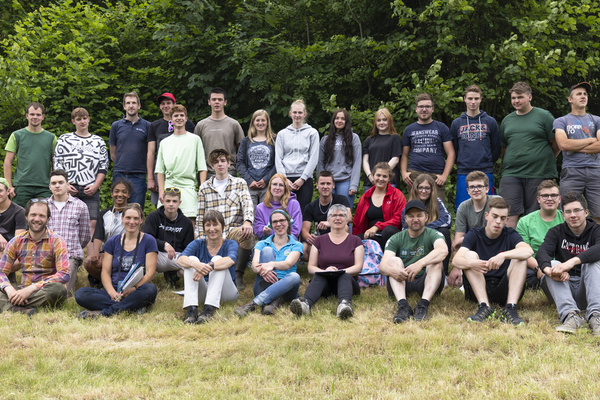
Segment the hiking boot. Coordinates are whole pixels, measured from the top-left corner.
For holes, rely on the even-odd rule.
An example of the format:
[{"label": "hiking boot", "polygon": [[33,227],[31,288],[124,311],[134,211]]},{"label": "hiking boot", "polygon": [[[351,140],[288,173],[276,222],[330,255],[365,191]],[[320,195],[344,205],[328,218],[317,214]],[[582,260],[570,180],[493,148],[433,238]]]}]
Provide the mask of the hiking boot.
[{"label": "hiking boot", "polygon": [[176,287],[179,280],[178,271],[165,271],[163,275],[168,287],[172,288]]},{"label": "hiking boot", "polygon": [[291,312],[298,316],[306,315],[310,315],[310,307],[307,301],[303,298],[298,298],[293,300],[290,304],[290,308]]},{"label": "hiking boot", "polygon": [[186,316],[183,322],[187,324],[195,324],[198,318],[198,310],[197,306],[189,306],[187,307],[186,308]]},{"label": "hiking boot", "polygon": [[100,317],[102,315],[101,311],[96,311],[84,310],[80,312],[78,316],[79,319],[92,319]]},{"label": "hiking boot", "polygon": [[516,305],[507,305],[501,309],[500,315],[500,319],[502,322],[506,322],[510,323],[515,326],[525,326],[525,321],[519,317],[518,311]]},{"label": "hiking boot", "polygon": [[37,308],[31,308],[16,306],[13,305],[9,310],[9,311],[19,313],[21,313],[30,317],[36,313],[37,312]]},{"label": "hiking boot", "polygon": [[146,313],[147,313],[147,307],[142,307],[136,310],[136,311],[138,315],[142,315]]},{"label": "hiking boot", "polygon": [[202,324],[208,322],[213,317],[214,313],[217,308],[210,305],[205,304],[203,307],[201,312],[196,321],[196,324]]},{"label": "hiking boot", "polygon": [[264,307],[262,311],[263,316],[264,315],[274,315],[277,309],[281,306],[282,302],[281,296],[269,304]]},{"label": "hiking boot", "polygon": [[473,315],[467,317],[467,321],[470,322],[482,322],[487,319],[491,319],[494,317],[495,313],[495,308],[491,307],[485,303],[481,303],[480,305],[479,303],[478,311]]},{"label": "hiking boot", "polygon": [[596,336],[600,336],[600,313],[593,313],[589,318],[588,322],[593,335]]},{"label": "hiking boot", "polygon": [[414,317],[416,321],[424,321],[428,320],[428,306],[421,304],[417,304],[417,305],[414,310]]},{"label": "hiking boot", "polygon": [[556,327],[556,331],[565,333],[569,333],[573,334],[579,329],[585,326],[586,322],[580,315],[578,311],[574,311],[569,313],[562,324]]},{"label": "hiking boot", "polygon": [[338,306],[337,308],[336,317],[337,317],[343,320],[347,319],[353,316],[353,310],[351,306],[350,307],[350,302],[346,300],[342,300]]},{"label": "hiking boot", "polygon": [[399,323],[405,322],[407,320],[413,315],[413,311],[406,301],[403,302],[399,301],[396,315],[393,318],[393,322],[398,324]]},{"label": "hiking boot", "polygon": [[243,273],[236,271],[236,281],[235,283],[238,290],[239,293],[245,289],[245,286],[243,282]]},{"label": "hiking boot", "polygon": [[255,310],[257,306],[254,302],[251,302],[236,308],[233,312],[240,317],[245,317],[248,313],[253,311]]}]

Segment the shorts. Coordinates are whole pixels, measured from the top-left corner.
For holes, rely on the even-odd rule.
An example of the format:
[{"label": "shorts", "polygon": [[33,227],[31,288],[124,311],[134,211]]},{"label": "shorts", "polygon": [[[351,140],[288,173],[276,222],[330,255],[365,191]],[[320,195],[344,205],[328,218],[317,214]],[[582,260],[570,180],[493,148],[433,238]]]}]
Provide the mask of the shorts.
[{"label": "shorts", "polygon": [[89,212],[90,220],[97,220],[99,212],[100,199],[99,195],[100,189],[95,192],[93,196],[89,196],[84,193],[84,188],[88,185],[77,185],[73,184],[72,186],[76,188],[79,192],[73,197],[77,197],[87,205]]},{"label": "shorts", "polygon": [[500,181],[499,193],[510,205],[509,216],[520,215],[525,215],[537,210],[539,207],[537,200],[537,189],[540,183],[547,179],[543,178],[528,178],[506,177],[502,177]]},{"label": "shorts", "polygon": [[[415,292],[422,296],[424,291],[425,286],[425,282],[427,273],[426,272],[422,275],[417,277],[411,282],[405,282],[405,294],[407,295],[410,293]],[[438,287],[435,294],[439,295],[442,291],[445,286],[445,281],[446,275],[442,271],[442,276]],[[390,282],[392,278],[388,277],[387,282],[387,289],[389,297],[396,298],[391,287]]]},{"label": "shorts", "polygon": [[[486,287],[486,291],[490,302],[498,305],[505,306],[507,301],[509,286],[508,273],[501,277],[485,277]],[[463,281],[465,300],[477,303],[478,301],[472,288],[465,274],[463,274]],[[522,298],[525,290],[525,285],[524,285],[519,298]]]},{"label": "shorts", "polygon": [[563,195],[568,192],[573,191],[583,195],[587,202],[591,217],[600,217],[600,168],[584,167],[567,167],[562,169],[560,176],[560,193]]}]

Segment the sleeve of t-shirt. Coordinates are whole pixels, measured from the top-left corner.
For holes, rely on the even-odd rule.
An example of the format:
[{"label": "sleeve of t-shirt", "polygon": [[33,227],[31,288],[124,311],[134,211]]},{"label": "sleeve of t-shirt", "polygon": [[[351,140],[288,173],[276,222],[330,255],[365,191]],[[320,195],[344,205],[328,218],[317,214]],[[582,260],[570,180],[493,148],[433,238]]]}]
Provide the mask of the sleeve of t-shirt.
[{"label": "sleeve of t-shirt", "polygon": [[158,248],[161,252],[165,251],[164,247],[166,242],[158,238],[158,228],[159,220],[156,212],[153,212],[147,217],[142,229],[143,233],[150,235],[155,238]]},{"label": "sleeve of t-shirt", "polygon": [[411,134],[406,128],[402,136],[402,146],[411,146]]},{"label": "sleeve of t-shirt", "polygon": [[6,144],[5,149],[5,150],[10,152],[15,153],[17,152],[17,144],[16,139],[14,133],[12,133],[9,138],[9,139]]},{"label": "sleeve of t-shirt", "polygon": [[505,123],[506,117],[501,123],[499,133],[500,137],[500,141],[501,147],[507,147],[507,141],[504,133]]},{"label": "sleeve of t-shirt", "polygon": [[15,213],[14,215],[15,223],[15,230],[21,229],[25,229],[25,231],[28,227],[28,224],[24,214],[24,210],[22,208],[18,208]]},{"label": "sleeve of t-shirt", "polygon": [[353,247],[355,249],[358,247],[363,245],[363,243],[361,239],[357,236],[355,235],[351,235]]},{"label": "sleeve of t-shirt", "polygon": [[320,253],[322,248],[323,247],[322,242],[324,236],[325,235],[316,237],[313,243],[313,245]]},{"label": "sleeve of t-shirt", "polygon": [[518,221],[517,225],[516,230],[525,242],[529,244],[531,243],[531,239],[528,232],[529,230],[529,226],[525,223],[529,220],[528,219],[522,218]]},{"label": "sleeve of t-shirt", "polygon": [[245,137],[244,132],[239,122],[235,121],[236,128],[235,129],[236,133],[235,138],[235,143],[236,147],[239,147],[241,142],[244,138]]},{"label": "sleeve of t-shirt", "polygon": [[158,252],[158,248],[157,245],[156,240],[153,236],[149,234],[145,234],[143,238],[144,242],[145,254],[147,254],[153,252]]},{"label": "sleeve of t-shirt", "polygon": [[389,250],[393,252],[397,255],[398,255],[398,251],[399,241],[401,236],[399,235],[394,235],[390,238],[389,238],[385,245],[384,251],[388,251]]},{"label": "sleeve of t-shirt", "polygon": [[315,221],[315,216],[314,218],[313,210],[312,205],[311,207],[312,201],[311,203],[307,204],[304,209],[303,212],[303,221],[307,221],[311,222],[311,223]]},{"label": "sleeve of t-shirt", "polygon": [[301,257],[304,253],[303,252],[303,246],[301,242],[295,241],[292,246],[291,251],[298,251],[301,255]]},{"label": "sleeve of t-shirt", "polygon": [[370,136],[364,141],[363,145],[363,149],[362,151],[363,157],[365,154],[369,154],[369,146],[372,140]]},{"label": "sleeve of t-shirt", "polygon": [[155,142],[157,141],[156,134],[156,129],[155,124],[151,124],[148,133],[147,142]]},{"label": "sleeve of t-shirt", "polygon": [[98,239],[102,241],[104,241],[105,234],[104,221],[104,216],[109,210],[110,209],[106,209],[101,211],[98,217],[93,235],[92,240]]},{"label": "sleeve of t-shirt", "polygon": [[165,174],[164,161],[163,156],[163,152],[164,146],[160,146],[158,150],[157,159],[156,157],[155,173]]},{"label": "sleeve of t-shirt", "polygon": [[512,229],[510,231],[510,243],[511,249],[515,248],[517,244],[521,243],[519,242],[524,242],[523,238],[521,236],[516,230]]},{"label": "sleeve of t-shirt", "polygon": [[110,129],[109,138],[109,145],[117,145],[117,139],[116,134],[117,122],[113,122]]},{"label": "sleeve of t-shirt", "polygon": [[554,134],[553,126],[554,120],[555,120],[553,116],[549,111],[545,110],[544,124],[546,133],[549,140],[550,139],[554,139],[555,135]]},{"label": "sleeve of t-shirt", "polygon": [[189,119],[186,122],[185,127],[187,132],[194,133],[195,127],[194,123]]},{"label": "sleeve of t-shirt", "polygon": [[475,251],[474,247],[476,242],[476,231],[474,230],[470,230],[470,231],[466,233],[463,241],[460,247],[464,247],[470,250]]},{"label": "sleeve of t-shirt", "polygon": [[261,240],[257,242],[254,248],[256,250],[262,251],[266,246],[267,244],[265,240]]},{"label": "sleeve of t-shirt", "polygon": [[115,249],[116,251],[118,247],[120,247],[119,241],[121,237],[121,235],[117,235],[112,237],[107,240],[103,247],[103,251],[106,253],[113,255],[113,258],[115,255]]},{"label": "sleeve of t-shirt", "polygon": [[190,243],[188,245],[180,255],[181,256],[189,256],[187,257],[194,256],[199,257],[199,250],[201,239],[196,239],[198,240],[194,240]]},{"label": "sleeve of t-shirt", "polygon": [[226,240],[223,246],[224,248],[225,246],[224,253],[225,255],[222,257],[228,257],[232,259],[234,263],[237,261],[238,251],[238,243],[233,240]]},{"label": "sleeve of t-shirt", "polygon": [[441,139],[442,137],[442,142],[447,142],[452,141],[452,136],[447,125],[443,123],[439,122],[438,124],[440,135]]},{"label": "sleeve of t-shirt", "polygon": [[465,233],[467,230],[467,225],[466,206],[466,202],[464,202],[459,205],[458,211],[457,209],[456,215],[455,232]]},{"label": "sleeve of t-shirt", "polygon": [[393,148],[392,157],[401,157],[402,153],[402,147],[403,143],[402,142],[402,138],[398,135],[392,135],[392,146]]}]

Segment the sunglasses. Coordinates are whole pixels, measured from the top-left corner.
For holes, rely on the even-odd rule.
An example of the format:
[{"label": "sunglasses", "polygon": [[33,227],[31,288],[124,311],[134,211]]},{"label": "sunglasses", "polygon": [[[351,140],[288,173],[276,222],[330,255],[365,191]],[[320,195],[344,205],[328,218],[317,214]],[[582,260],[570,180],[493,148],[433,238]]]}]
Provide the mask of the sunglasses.
[{"label": "sunglasses", "polygon": [[171,193],[180,194],[181,192],[179,188],[169,187],[171,188],[166,188],[164,189],[164,193]]}]

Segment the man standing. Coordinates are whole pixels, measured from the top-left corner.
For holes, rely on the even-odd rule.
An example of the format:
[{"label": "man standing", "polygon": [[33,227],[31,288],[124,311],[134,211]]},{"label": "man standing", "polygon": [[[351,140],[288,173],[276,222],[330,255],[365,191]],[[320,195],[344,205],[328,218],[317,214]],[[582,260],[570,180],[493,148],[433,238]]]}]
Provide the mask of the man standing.
[{"label": "man standing", "polygon": [[70,296],[74,293],[77,280],[77,272],[83,261],[84,255],[83,249],[91,240],[90,221],[88,209],[85,203],[69,194],[69,185],[67,173],[63,170],[54,170],[50,175],[50,188],[52,195],[48,200],[48,205],[51,217],[48,220],[48,228],[64,239],[67,245],[69,257],[69,271],[70,279],[67,285],[67,290]]},{"label": "man standing", "polygon": [[231,176],[228,172],[231,164],[230,154],[225,149],[216,149],[209,154],[208,163],[215,172],[215,176],[206,180],[200,187],[198,195],[198,211],[195,228],[196,238],[205,238],[203,220],[205,212],[209,210],[217,210],[223,215],[225,223],[223,233],[227,239],[235,240],[238,244],[238,255],[235,266],[236,276],[236,285],[240,291],[244,289],[243,276],[249,260],[253,246],[253,234],[254,208],[247,184],[244,179]]},{"label": "man standing", "polygon": [[[57,140],[55,135],[42,128],[41,124],[45,117],[45,108],[39,102],[33,102],[27,105],[25,115],[28,122],[28,126],[12,133],[5,147],[6,153],[4,161],[4,175],[9,185],[9,195],[14,198],[14,202],[23,207],[31,198],[51,196],[48,187],[53,153]],[[12,165],[16,154],[17,160],[15,179],[12,179]]]},{"label": "man standing", "polygon": [[588,103],[588,98],[592,88],[590,84],[585,81],[570,87],[568,101],[571,106],[571,112],[566,115],[555,120],[553,125],[557,145],[562,150],[563,160],[560,180],[562,193],[573,191],[584,195],[588,203],[591,215],[598,224],[600,220],[600,143],[597,136],[600,131],[600,117],[586,113],[586,107]]},{"label": "man standing", "polygon": [[181,201],[181,191],[177,188],[166,188],[163,194],[162,206],[155,211],[149,214],[144,223],[143,228],[143,232],[149,234],[155,238],[158,246],[158,255],[156,268],[156,272],[164,273],[165,280],[170,286],[175,286],[179,278],[177,272],[182,269],[177,263],[177,258],[180,254],[194,238],[194,227],[190,219],[185,216],[179,208]]},{"label": "man standing", "polygon": [[554,119],[550,112],[531,105],[532,95],[531,87],[526,82],[518,82],[510,89],[511,101],[515,111],[504,118],[500,127],[500,138],[503,149],[503,169],[499,192],[501,196],[509,202],[511,213],[506,225],[515,229],[520,216],[535,211],[538,206],[536,199],[538,185],[545,179],[555,179],[557,175],[555,157],[558,153],[558,148],[555,141],[552,127]]},{"label": "man standing", "polygon": [[[327,171],[320,171],[317,176],[317,189],[319,194],[318,198],[307,205],[303,211],[303,218],[301,234],[303,242],[303,260],[307,261],[314,241],[318,235],[326,234],[330,232],[330,226],[327,220],[327,214],[330,207],[335,204],[342,204],[347,208],[348,216],[348,220],[352,222],[352,214],[348,200],[346,196],[332,193],[335,186],[334,178],[331,172]],[[314,222],[314,233],[311,233],[311,227]]]},{"label": "man standing", "polygon": [[[227,104],[227,95],[224,89],[216,87],[211,90],[209,97],[208,104],[211,108],[211,115],[197,123],[194,133],[201,138],[204,148],[204,154],[209,154],[216,149],[223,149],[227,151],[231,158],[231,164],[229,168],[229,174],[235,177],[236,173],[235,165],[236,161],[237,151],[241,142],[244,137],[244,133],[240,124],[234,119],[227,116],[224,109]],[[211,177],[216,173],[209,162],[207,177]]]},{"label": "man standing", "polygon": [[541,285],[550,302],[555,302],[562,324],[555,329],[560,332],[573,333],[585,325],[585,321],[580,314],[581,310],[586,309],[586,318],[594,336],[600,336],[600,226],[591,219],[585,219],[589,215],[584,198],[579,193],[569,192],[562,197],[562,205],[565,222],[550,229],[544,241],[538,250],[536,258],[544,275],[541,280]]},{"label": "man standing", "polygon": [[145,202],[147,186],[146,180],[147,166],[147,140],[150,127],[150,123],[139,116],[138,112],[141,107],[140,99],[136,91],[128,93],[125,93],[123,99],[123,106],[126,113],[124,118],[112,123],[109,136],[110,156],[114,163],[113,174],[113,180],[121,178],[128,180],[132,185],[133,191],[130,198],[130,202],[139,203],[143,210]]},{"label": "man standing", "polygon": [[[148,188],[151,193],[151,201],[153,205],[157,205],[159,198],[159,192],[157,180],[154,174],[154,168],[156,161],[156,155],[159,150],[161,142],[172,134],[174,130],[171,117],[171,109],[176,104],[176,100],[173,94],[166,92],[157,97],[156,101],[163,115],[163,117],[152,122],[148,134],[147,164],[148,178]],[[191,120],[187,119],[185,125],[185,131],[193,133],[195,126]]]},{"label": "man standing", "polygon": [[506,226],[509,210],[509,204],[503,199],[499,197],[490,200],[488,211],[486,215],[486,227],[471,229],[465,236],[462,246],[454,257],[453,265],[463,270],[465,274],[464,287],[465,299],[469,301],[475,301],[479,304],[477,312],[466,319],[470,322],[481,322],[494,316],[496,311],[491,305],[490,301],[506,306],[500,312],[501,321],[517,325],[525,325],[524,321],[518,315],[517,302],[523,296],[527,265],[527,260],[533,253],[531,247],[523,241],[519,234],[513,229]]},{"label": "man standing", "polygon": [[106,144],[102,138],[89,132],[89,124],[90,120],[88,111],[83,108],[75,108],[71,115],[71,120],[76,128],[75,132],[63,134],[59,138],[55,149],[54,160],[54,170],[65,170],[68,175],[69,193],[73,196],[78,198],[87,205],[89,214],[91,232],[94,232],[99,213],[100,201],[99,190],[105,178],[109,164]]},{"label": "man standing", "polygon": [[[452,142],[452,137],[447,126],[441,122],[433,120],[434,104],[433,97],[427,93],[417,95],[416,102],[416,110],[418,121],[408,126],[404,131],[402,139],[403,150],[400,161],[402,178],[409,189],[412,185],[414,180],[422,173],[426,173],[432,176],[437,186],[439,198],[445,200],[445,183],[452,170],[455,159],[455,151]],[[444,162],[444,151],[447,156]]]},{"label": "man standing", "polygon": [[[0,311],[7,311],[21,312],[30,316],[36,312],[38,307],[59,305],[67,296],[67,291],[64,285],[69,281],[69,264],[67,247],[65,241],[58,235],[48,230],[46,226],[50,212],[45,200],[36,198],[31,200],[26,204],[25,211],[29,230],[11,240],[0,261]],[[20,286],[10,284],[7,274],[21,267],[22,277]]]},{"label": "man standing", "polygon": [[479,108],[482,100],[481,89],[476,85],[470,85],[465,92],[464,99],[466,106],[466,111],[458,118],[453,121],[450,129],[456,154],[457,178],[455,206],[456,210],[462,202],[469,199],[466,182],[467,173],[477,170],[484,172],[489,178],[489,189],[488,194],[492,194],[492,190],[494,183],[493,166],[499,157],[501,151],[498,125],[495,119]]},{"label": "man standing", "polygon": [[443,268],[443,260],[449,252],[443,234],[425,226],[428,215],[426,207],[421,200],[411,200],[406,204],[405,223],[408,228],[394,235],[388,240],[383,257],[380,264],[380,273],[390,277],[388,284],[388,293],[396,298],[398,305],[397,313],[393,318],[394,323],[401,323],[409,319],[413,312],[406,298],[407,293],[416,292],[422,297],[417,304],[414,311],[414,320],[421,321],[428,319],[428,307],[433,296],[440,293],[444,289]]},{"label": "man standing", "polygon": [[20,206],[10,200],[9,193],[9,186],[8,181],[4,178],[0,178],[0,253],[4,251],[9,241],[14,237],[24,232],[27,228],[27,222],[25,216],[24,209]]},{"label": "man standing", "polygon": [[527,268],[526,287],[535,289],[539,287],[540,279],[543,275],[535,258],[536,254],[546,235],[549,229],[565,221],[564,220],[562,213],[558,208],[561,200],[559,188],[555,182],[550,180],[544,180],[538,187],[538,195],[537,199],[540,206],[540,210],[535,211],[521,218],[518,223],[516,229],[526,243],[530,244],[535,254],[527,260],[528,270]]}]

